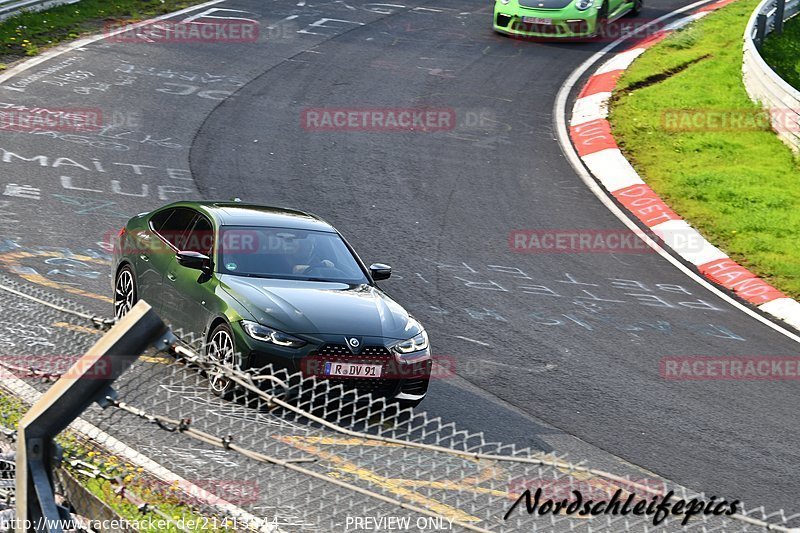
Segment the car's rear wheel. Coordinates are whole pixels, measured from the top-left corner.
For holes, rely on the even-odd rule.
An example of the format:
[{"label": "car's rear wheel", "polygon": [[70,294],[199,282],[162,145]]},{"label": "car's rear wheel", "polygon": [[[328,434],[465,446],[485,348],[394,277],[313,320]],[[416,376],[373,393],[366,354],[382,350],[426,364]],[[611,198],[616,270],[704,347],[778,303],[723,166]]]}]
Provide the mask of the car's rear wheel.
[{"label": "car's rear wheel", "polygon": [[115,317],[119,319],[126,315],[132,308],[138,300],[135,278],[134,274],[131,268],[126,265],[119,270],[115,282],[114,307]]},{"label": "car's rear wheel", "polygon": [[643,0],[634,0],[633,2],[633,6],[627,15],[632,16],[638,16],[643,8]]},{"label": "car's rear wheel", "polygon": [[214,366],[208,370],[207,374],[212,392],[216,395],[227,400],[233,399],[236,384],[224,375],[222,369],[217,367],[217,364],[232,369],[236,367],[237,356],[234,338],[231,330],[228,325],[223,323],[215,327],[210,336],[209,341],[206,345],[206,354]]}]

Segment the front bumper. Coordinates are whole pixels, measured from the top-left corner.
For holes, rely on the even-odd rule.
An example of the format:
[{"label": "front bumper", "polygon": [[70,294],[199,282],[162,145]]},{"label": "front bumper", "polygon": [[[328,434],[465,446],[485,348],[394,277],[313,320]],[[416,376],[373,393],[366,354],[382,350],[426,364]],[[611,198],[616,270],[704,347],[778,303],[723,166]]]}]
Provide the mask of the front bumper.
[{"label": "front bumper", "polygon": [[[243,368],[254,370],[271,365],[274,372],[284,370],[290,375],[300,373],[305,377],[315,377],[319,380],[327,380],[333,385],[342,385],[343,390],[357,389],[361,393],[370,393],[373,397],[412,402],[420,402],[426,395],[431,374],[432,360],[430,349],[415,354],[413,360],[407,361],[401,359],[388,349],[387,345],[397,341],[374,337],[362,337],[362,350],[355,355],[346,347],[343,336],[320,336],[308,344],[298,349],[283,348],[251,338],[238,324],[233,328],[237,344],[243,356]],[[324,375],[323,370],[326,362],[342,362],[362,364],[381,364],[381,378],[329,377]]]},{"label": "front bumper", "polygon": [[[531,9],[521,7],[513,1],[506,5],[496,2],[494,12],[493,27],[495,31],[514,36],[529,38],[560,39],[581,39],[593,37],[596,33],[597,27],[597,8],[591,7],[583,12],[571,6],[563,9],[554,10],[550,9],[544,10]],[[533,18],[549,21],[549,23],[537,22],[525,22]]]}]

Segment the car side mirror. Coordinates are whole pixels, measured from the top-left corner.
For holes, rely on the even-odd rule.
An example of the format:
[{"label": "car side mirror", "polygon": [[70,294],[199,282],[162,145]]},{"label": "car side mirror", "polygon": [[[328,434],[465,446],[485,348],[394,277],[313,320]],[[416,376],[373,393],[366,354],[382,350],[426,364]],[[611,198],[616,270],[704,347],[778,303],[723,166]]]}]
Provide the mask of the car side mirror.
[{"label": "car side mirror", "polygon": [[369,269],[373,280],[377,281],[382,280],[389,279],[392,273],[392,269],[389,265],[378,263],[370,265]]},{"label": "car side mirror", "polygon": [[208,256],[198,252],[190,251],[181,251],[176,254],[176,259],[179,264],[187,268],[198,270],[200,270],[207,274],[211,274],[211,260]]}]

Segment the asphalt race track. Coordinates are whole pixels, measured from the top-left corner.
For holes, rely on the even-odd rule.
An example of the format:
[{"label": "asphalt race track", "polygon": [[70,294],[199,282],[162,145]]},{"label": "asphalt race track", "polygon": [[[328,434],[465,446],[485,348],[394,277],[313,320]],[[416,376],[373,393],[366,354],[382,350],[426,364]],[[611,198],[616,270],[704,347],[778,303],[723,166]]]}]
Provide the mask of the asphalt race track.
[{"label": "asphalt race track", "polygon": [[[606,43],[535,43],[506,38],[491,32],[491,3],[450,0],[427,3],[381,4],[360,2],[231,0],[215,4],[216,15],[258,19],[262,35],[258,43],[93,43],[56,57],[0,84],[0,106],[100,109],[110,126],[93,134],[6,132],[0,138],[0,187],[22,184],[24,193],[0,196],[0,268],[78,299],[98,313],[111,315],[110,267],[103,243],[132,215],[181,198],[243,199],[254,202],[297,207],[323,216],[343,232],[367,263],[382,261],[393,265],[396,275],[382,285],[429,328],[435,354],[454,360],[457,375],[435,380],[422,408],[498,440],[563,452],[607,466],[617,458],[694,489],[792,513],[800,489],[793,446],[800,439],[795,408],[800,395],[793,381],[667,381],[659,375],[659,360],[672,355],[796,355],[796,343],[734,308],[688,278],[655,253],[595,254],[524,254],[509,248],[509,233],[519,229],[577,229],[622,230],[623,226],[576,177],[555,139],[552,111],[554,96],[571,71]],[[428,108],[455,112],[457,127],[441,132],[312,132],[301,123],[304,109]],[[654,19],[689,2],[651,1],[641,18]]]}]

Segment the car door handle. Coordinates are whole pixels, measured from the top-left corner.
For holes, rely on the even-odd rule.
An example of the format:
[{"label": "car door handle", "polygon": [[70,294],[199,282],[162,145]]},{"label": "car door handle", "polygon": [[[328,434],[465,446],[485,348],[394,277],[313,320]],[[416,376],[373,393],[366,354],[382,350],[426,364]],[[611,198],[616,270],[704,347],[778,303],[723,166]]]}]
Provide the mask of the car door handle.
[{"label": "car door handle", "polygon": [[173,282],[177,280],[177,278],[175,274],[173,273],[168,273],[167,276],[168,279]]},{"label": "car door handle", "polygon": [[150,260],[149,256],[148,256],[144,254],[140,254],[139,258],[146,262]]}]

